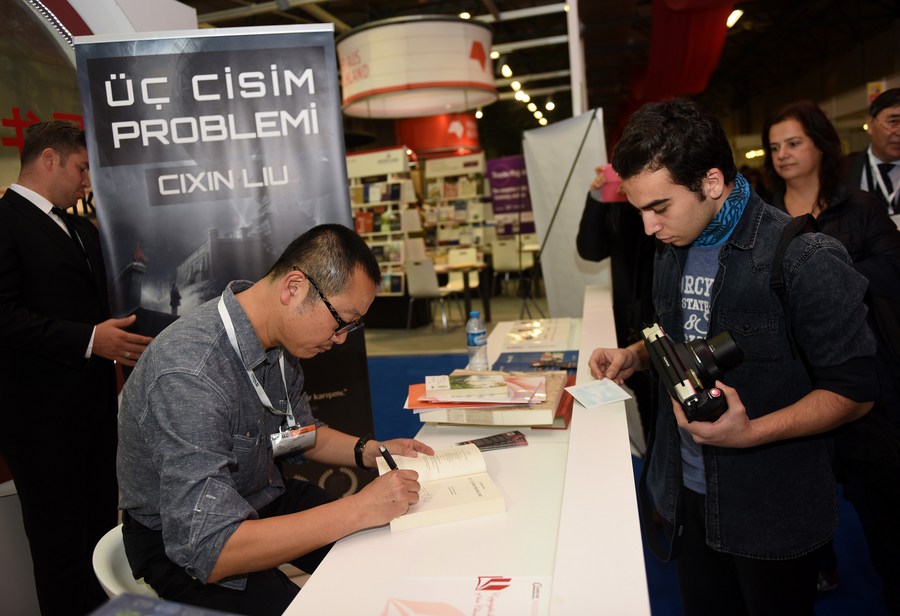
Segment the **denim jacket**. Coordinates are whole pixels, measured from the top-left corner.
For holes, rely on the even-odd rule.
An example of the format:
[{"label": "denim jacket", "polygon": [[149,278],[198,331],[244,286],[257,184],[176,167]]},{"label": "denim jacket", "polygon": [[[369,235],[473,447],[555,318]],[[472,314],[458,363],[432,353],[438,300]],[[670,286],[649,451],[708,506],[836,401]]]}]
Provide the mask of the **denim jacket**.
[{"label": "denim jacket", "polygon": [[[868,282],[854,270],[844,248],[834,239],[821,234],[805,234],[792,241],[785,255],[784,266],[793,335],[809,366],[792,354],[785,330],[785,312],[769,284],[773,254],[790,216],[768,205],[753,192],[740,221],[719,253],[719,267],[711,292],[709,338],[727,329],[745,354],[742,363],[724,375],[724,382],[737,390],[751,420],[792,404],[814,389],[829,390],[859,402],[873,400],[877,389],[872,370],[875,342],[865,322],[866,309],[862,301]],[[827,434],[787,440],[750,448],[703,447],[707,487],[706,510],[707,545],[719,551],[759,559],[787,559],[803,555],[828,541],[837,525],[835,482],[830,466],[831,442]],[[679,435],[668,395],[661,389],[654,447],[648,470],[648,484],[658,511],[674,524],[676,496],[682,485]],[[688,250],[668,245],[657,257],[653,293],[660,325],[674,341],[682,342],[681,276]]]}]

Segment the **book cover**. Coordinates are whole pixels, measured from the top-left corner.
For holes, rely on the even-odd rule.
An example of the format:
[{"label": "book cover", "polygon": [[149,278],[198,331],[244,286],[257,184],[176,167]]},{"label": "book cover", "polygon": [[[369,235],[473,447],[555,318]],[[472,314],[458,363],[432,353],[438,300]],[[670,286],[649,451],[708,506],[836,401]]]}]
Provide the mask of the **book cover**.
[{"label": "book cover", "polygon": [[442,375],[425,376],[425,389],[428,396],[439,395],[444,398],[451,398],[459,396],[492,395],[503,395],[507,393],[507,384],[503,375],[494,373],[488,374],[471,373],[467,374]]},{"label": "book cover", "polygon": [[521,431],[515,430],[494,435],[455,443],[458,445],[475,444],[481,452],[512,447],[528,446],[527,438]]},{"label": "book cover", "polygon": [[[419,502],[411,506],[407,513],[390,521],[391,531],[397,531],[505,512],[506,506],[504,497],[487,472],[484,458],[476,445],[469,444],[438,451],[433,456],[421,455],[417,457],[393,456],[398,468],[418,471],[420,487]],[[383,459],[377,458],[379,475],[391,471]]]},{"label": "book cover", "polygon": [[502,371],[528,371],[565,370],[572,376],[576,373],[578,358],[578,351],[572,350],[570,351],[544,352],[509,352],[501,353],[493,365],[491,369]]},{"label": "book cover", "polygon": [[452,408],[457,405],[464,404],[468,406],[487,405],[521,405],[538,403],[546,400],[545,377],[536,375],[527,378],[508,376],[504,377],[506,385],[506,391],[501,394],[485,394],[445,395],[442,390],[430,394],[426,392],[425,385],[411,385],[409,389],[409,400],[418,402],[405,408],[426,408],[430,410],[437,408]]},{"label": "book cover", "polygon": [[567,374],[563,371],[551,371],[542,374],[546,380],[546,399],[543,403],[487,408],[452,408],[429,410],[418,413],[418,417],[422,423],[428,422],[473,425],[517,426],[551,426],[555,423],[557,410],[564,391]]}]

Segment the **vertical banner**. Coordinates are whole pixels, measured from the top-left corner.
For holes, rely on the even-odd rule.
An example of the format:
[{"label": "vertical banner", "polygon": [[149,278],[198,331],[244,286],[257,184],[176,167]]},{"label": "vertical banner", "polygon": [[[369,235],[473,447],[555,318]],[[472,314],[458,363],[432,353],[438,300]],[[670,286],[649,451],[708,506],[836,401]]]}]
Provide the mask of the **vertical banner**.
[{"label": "vertical banner", "polygon": [[492,204],[497,233],[498,236],[535,232],[534,220],[528,186],[528,178],[524,156],[516,155],[486,161],[487,174],[491,189]]},{"label": "vertical banner", "polygon": [[178,316],[219,294],[230,279],[259,279],[291,240],[315,225],[330,222],[351,226],[351,221],[333,28],[329,25],[221,29],[76,38],[75,50],[95,201],[116,317],[139,311],[140,330],[153,335]]},{"label": "vertical banner", "polygon": [[579,224],[596,165],[607,163],[602,110],[595,110],[537,129],[523,132],[523,150],[528,171],[528,181],[536,228],[542,245],[540,260],[551,317],[581,317],[585,287],[591,285],[610,286],[609,259],[596,263],[584,260],[577,254],[576,241]]}]

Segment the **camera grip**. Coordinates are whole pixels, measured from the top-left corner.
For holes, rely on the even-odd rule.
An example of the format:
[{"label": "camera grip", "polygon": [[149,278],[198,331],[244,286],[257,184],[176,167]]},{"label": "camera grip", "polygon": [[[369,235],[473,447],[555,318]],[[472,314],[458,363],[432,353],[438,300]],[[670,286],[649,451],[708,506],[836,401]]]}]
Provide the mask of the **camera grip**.
[{"label": "camera grip", "polygon": [[727,403],[724,394],[720,389],[714,387],[700,392],[689,400],[683,405],[685,415],[689,422],[696,421],[705,421],[712,422],[717,420],[727,409]]}]

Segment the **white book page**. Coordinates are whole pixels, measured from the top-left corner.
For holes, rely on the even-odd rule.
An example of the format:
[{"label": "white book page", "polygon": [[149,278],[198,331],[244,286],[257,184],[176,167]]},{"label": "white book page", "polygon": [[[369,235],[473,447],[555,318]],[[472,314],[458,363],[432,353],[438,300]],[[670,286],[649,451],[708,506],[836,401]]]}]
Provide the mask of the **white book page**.
[{"label": "white book page", "polygon": [[[466,475],[486,471],[485,461],[481,453],[475,445],[469,444],[462,446],[436,451],[434,456],[420,454],[416,457],[393,456],[398,469],[413,470],[419,472],[419,482],[425,482],[443,478]],[[377,460],[379,474],[384,474],[390,470],[385,461],[380,456]]]}]

